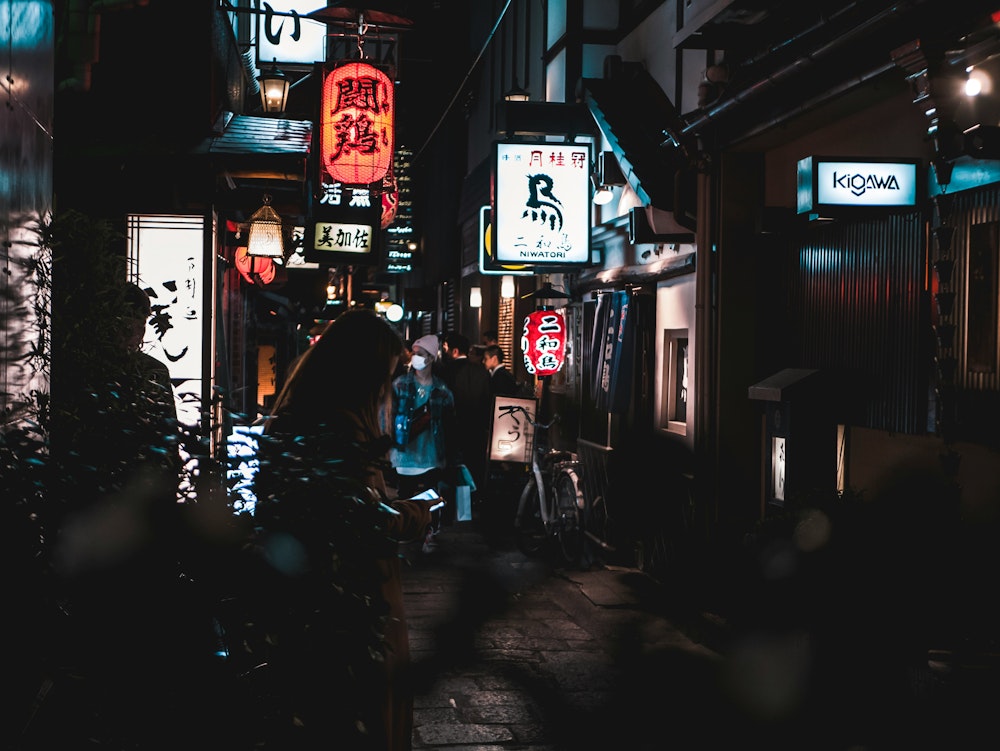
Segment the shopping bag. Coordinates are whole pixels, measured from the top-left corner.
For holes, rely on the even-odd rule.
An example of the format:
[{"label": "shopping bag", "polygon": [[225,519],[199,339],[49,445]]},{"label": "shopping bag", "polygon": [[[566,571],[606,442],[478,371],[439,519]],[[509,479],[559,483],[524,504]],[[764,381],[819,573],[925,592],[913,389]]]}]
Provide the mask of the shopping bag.
[{"label": "shopping bag", "polygon": [[458,485],[456,488],[456,521],[470,521],[472,518],[471,501],[471,489],[469,485]]},{"label": "shopping bag", "polygon": [[458,481],[458,485],[465,485],[469,487],[470,491],[474,492],[477,488],[476,484],[471,474],[466,465],[463,464],[458,467],[460,474]]}]

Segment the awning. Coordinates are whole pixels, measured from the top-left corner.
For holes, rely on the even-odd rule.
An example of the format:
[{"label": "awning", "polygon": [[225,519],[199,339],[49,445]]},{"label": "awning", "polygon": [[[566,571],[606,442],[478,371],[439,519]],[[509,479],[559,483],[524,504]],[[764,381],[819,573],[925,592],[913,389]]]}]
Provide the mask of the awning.
[{"label": "awning", "polygon": [[[626,180],[644,205],[667,211],[675,211],[679,176],[686,172],[692,174],[686,149],[670,142],[670,135],[679,133],[683,124],[673,104],[656,81],[640,63],[623,63],[612,55],[605,64],[605,78],[581,78],[580,93],[604,136],[611,145]],[[676,220],[684,221],[679,214]]]},{"label": "awning", "polygon": [[303,183],[307,175],[306,166],[311,147],[313,122],[309,120],[296,120],[240,115],[222,118],[220,133],[203,141],[192,153],[208,155],[213,163],[232,178],[283,180]]}]

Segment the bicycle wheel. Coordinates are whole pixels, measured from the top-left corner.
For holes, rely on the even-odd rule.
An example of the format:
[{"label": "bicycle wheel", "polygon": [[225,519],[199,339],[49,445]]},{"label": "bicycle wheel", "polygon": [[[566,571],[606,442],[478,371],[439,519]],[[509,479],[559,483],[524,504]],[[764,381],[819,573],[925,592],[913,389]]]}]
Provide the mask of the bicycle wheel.
[{"label": "bicycle wheel", "polygon": [[515,529],[517,545],[522,552],[530,556],[535,556],[542,552],[546,539],[546,529],[542,519],[538,491],[535,481],[531,478],[526,485],[521,495],[515,520]]},{"label": "bicycle wheel", "polygon": [[582,494],[576,474],[572,469],[565,469],[558,476],[554,487],[558,520],[557,535],[561,554],[566,562],[575,564],[580,562],[583,552],[583,531],[581,523],[581,507]]}]

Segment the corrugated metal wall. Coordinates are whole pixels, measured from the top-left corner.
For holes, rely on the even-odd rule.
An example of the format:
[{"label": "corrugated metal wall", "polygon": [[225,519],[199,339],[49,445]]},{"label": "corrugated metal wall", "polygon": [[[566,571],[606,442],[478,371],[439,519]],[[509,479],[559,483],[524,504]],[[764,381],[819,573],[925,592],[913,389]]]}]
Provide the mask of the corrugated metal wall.
[{"label": "corrugated metal wall", "polygon": [[789,294],[791,327],[795,332],[800,366],[831,370],[845,376],[845,386],[854,385],[850,402],[852,422],[869,428],[906,433],[925,433],[928,422],[928,377],[932,365],[927,256],[927,224],[917,212],[862,221],[840,220],[806,228],[798,241],[797,266],[792,272]]}]

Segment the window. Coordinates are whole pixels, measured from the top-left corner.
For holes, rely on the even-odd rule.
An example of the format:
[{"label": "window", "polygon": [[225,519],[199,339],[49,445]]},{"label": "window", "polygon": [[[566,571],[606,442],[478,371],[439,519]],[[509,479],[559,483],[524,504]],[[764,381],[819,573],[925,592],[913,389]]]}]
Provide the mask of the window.
[{"label": "window", "polygon": [[670,432],[682,435],[687,435],[689,379],[688,329],[664,330],[663,350],[664,354],[664,369],[661,425]]}]

